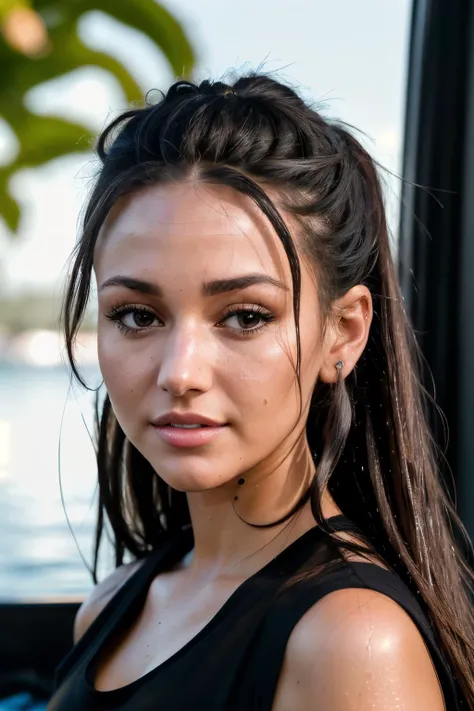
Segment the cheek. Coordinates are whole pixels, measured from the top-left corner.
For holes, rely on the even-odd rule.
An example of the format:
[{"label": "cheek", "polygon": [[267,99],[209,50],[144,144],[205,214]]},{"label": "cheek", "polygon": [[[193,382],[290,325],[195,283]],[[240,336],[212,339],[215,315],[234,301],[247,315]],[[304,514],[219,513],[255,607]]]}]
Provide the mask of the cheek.
[{"label": "cheek", "polygon": [[110,394],[110,388],[114,389],[114,385],[120,381],[120,377],[127,360],[123,358],[122,350],[115,335],[111,334],[110,329],[106,327],[102,329],[99,325],[98,334],[98,356],[99,364],[104,381]]},{"label": "cheek", "polygon": [[[301,369],[301,387],[303,400],[308,400],[311,396],[317,383],[327,350],[326,338],[324,324],[320,318],[319,309],[314,307],[317,302],[316,296],[312,291],[308,294],[308,286],[306,282],[306,291],[302,289],[302,306],[300,316]],[[312,290],[313,283],[309,282]]]},{"label": "cheek", "polygon": [[107,326],[104,330],[98,329],[98,354],[99,364],[104,382],[115,412],[119,420],[124,422],[130,419],[130,414],[136,411],[134,402],[140,395],[143,385],[145,371],[143,356],[136,347],[131,353],[128,344],[124,344],[124,339],[111,332]]},{"label": "cheek", "polygon": [[296,373],[296,339],[292,340],[288,337],[282,337],[266,351],[262,349],[260,357],[248,365],[249,375],[246,381],[248,387],[240,393],[239,397],[247,396],[254,409],[255,419],[259,418],[259,424],[265,429],[267,439],[283,439],[289,434],[299,421],[307,416],[307,408],[311,400],[321,366],[322,352],[314,325],[312,331],[300,328],[301,350],[301,363],[299,383]]},{"label": "cheek", "polygon": [[[298,408],[298,392],[294,369],[295,357],[290,344],[282,339],[269,338],[260,340],[254,349],[251,358],[248,353],[243,357],[234,357],[221,373],[226,377],[228,396],[238,407],[239,415],[248,436],[262,440],[273,439],[272,432],[277,433],[286,428],[284,423],[290,422],[294,423]],[[263,432],[267,433],[262,438]]]}]

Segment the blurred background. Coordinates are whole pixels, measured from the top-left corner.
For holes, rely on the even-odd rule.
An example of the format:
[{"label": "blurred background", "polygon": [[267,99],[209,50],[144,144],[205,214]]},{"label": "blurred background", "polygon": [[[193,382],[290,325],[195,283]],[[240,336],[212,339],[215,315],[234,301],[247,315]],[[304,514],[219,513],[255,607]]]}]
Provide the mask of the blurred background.
[{"label": "blurred background", "polygon": [[[457,424],[458,404],[443,395],[465,389],[455,377],[462,367],[448,359],[468,351],[458,343],[461,324],[453,341],[446,328],[455,326],[442,288],[451,294],[457,282],[454,275],[444,287],[436,269],[448,273],[451,257],[437,247],[438,216],[421,215],[423,241],[417,238],[415,217],[425,208],[426,190],[419,199],[397,176],[445,191],[449,203],[455,192],[441,174],[437,183],[419,181],[419,156],[433,144],[420,145],[420,135],[436,135],[436,121],[425,122],[423,108],[437,114],[434,104],[421,100],[432,83],[443,79],[436,65],[426,74],[427,53],[432,41],[443,57],[442,42],[432,35],[436,28],[446,30],[446,18],[426,14],[426,4],[410,0],[299,0],[278,3],[268,0],[173,0],[125,0],[0,0],[0,599],[17,601],[58,597],[80,598],[93,585],[85,563],[91,560],[95,504],[95,462],[90,438],[93,396],[69,382],[58,323],[63,284],[80,223],[81,210],[95,174],[94,136],[120,112],[150,91],[164,89],[177,77],[219,78],[259,67],[291,83],[319,104],[325,114],[341,118],[363,132],[362,140],[381,165],[394,254],[403,266],[407,304],[423,337],[436,332],[435,343],[426,342],[426,356],[441,385],[441,403]],[[101,383],[96,358],[93,309],[79,337],[81,367],[92,387]],[[427,315],[433,314],[433,298],[446,306],[443,319],[425,328]],[[466,524],[473,499],[470,484],[461,483]],[[452,122],[468,108],[459,100],[444,108]],[[467,23],[460,11],[452,23],[451,42]],[[462,451],[464,471],[471,456],[469,420],[463,421],[470,447]],[[451,465],[460,465],[457,439]],[[427,206],[444,201],[437,195]],[[464,261],[456,251],[456,267]],[[448,140],[443,149],[453,156]]]}]

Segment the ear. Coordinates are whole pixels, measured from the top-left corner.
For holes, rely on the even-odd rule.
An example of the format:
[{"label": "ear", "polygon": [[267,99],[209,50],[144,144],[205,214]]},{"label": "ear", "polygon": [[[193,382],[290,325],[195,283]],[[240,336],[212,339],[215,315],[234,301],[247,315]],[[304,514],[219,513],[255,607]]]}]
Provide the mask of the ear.
[{"label": "ear", "polygon": [[333,311],[327,330],[325,341],[326,345],[325,349],[326,354],[319,376],[322,381],[327,383],[336,382],[338,375],[337,363],[342,360],[343,366],[340,373],[344,379],[353,369],[365,348],[368,338],[373,315],[372,297],[369,290],[364,285],[357,285],[351,289],[341,298],[334,302]]}]

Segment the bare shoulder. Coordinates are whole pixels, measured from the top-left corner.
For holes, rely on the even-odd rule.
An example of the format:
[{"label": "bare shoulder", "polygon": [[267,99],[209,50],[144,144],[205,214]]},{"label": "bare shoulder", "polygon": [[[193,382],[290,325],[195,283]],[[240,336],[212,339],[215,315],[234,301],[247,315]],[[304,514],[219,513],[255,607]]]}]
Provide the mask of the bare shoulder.
[{"label": "bare shoulder", "polygon": [[101,582],[97,584],[89,595],[81,605],[76,615],[74,623],[74,643],[76,643],[110,600],[119,589],[143,563],[144,559],[127,564],[122,565],[117,568]]},{"label": "bare shoulder", "polygon": [[445,705],[435,669],[423,638],[409,615],[395,602],[383,594],[368,589],[344,589],[329,594],[312,607],[295,626],[288,643],[274,704],[273,711],[307,711],[314,708],[323,708],[327,711],[346,711],[349,707],[355,711],[364,711],[368,708],[382,708],[390,711],[402,708],[408,711],[444,711]]}]

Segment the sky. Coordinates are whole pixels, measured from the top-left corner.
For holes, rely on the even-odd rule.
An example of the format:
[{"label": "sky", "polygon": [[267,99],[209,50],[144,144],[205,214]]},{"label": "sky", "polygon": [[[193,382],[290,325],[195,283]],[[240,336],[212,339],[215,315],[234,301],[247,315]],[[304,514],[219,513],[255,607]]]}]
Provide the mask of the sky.
[{"label": "sky", "polygon": [[[400,175],[411,4],[410,0],[246,0],[167,0],[163,3],[181,21],[196,49],[198,57],[196,78],[220,78],[229,71],[244,71],[262,66],[301,91],[304,96],[323,103],[325,113],[342,119],[364,132],[363,141],[377,160],[390,171]],[[0,221],[0,294],[36,289],[52,290],[59,295],[67,270],[67,261],[78,234],[81,212],[96,166],[92,155],[80,154],[57,160],[36,170],[24,171],[12,180],[12,192],[24,209],[18,236],[13,239]],[[33,89],[27,97],[27,104],[39,114],[56,114],[80,120],[97,132],[127,105],[117,82],[102,70],[88,68]],[[109,52],[123,61],[145,90],[164,88],[174,79],[165,60],[145,37],[98,12],[90,12],[80,21],[81,38],[92,46]],[[389,222],[396,232],[400,181],[386,173]],[[15,149],[14,140],[0,120],[0,162],[7,162]]]}]

